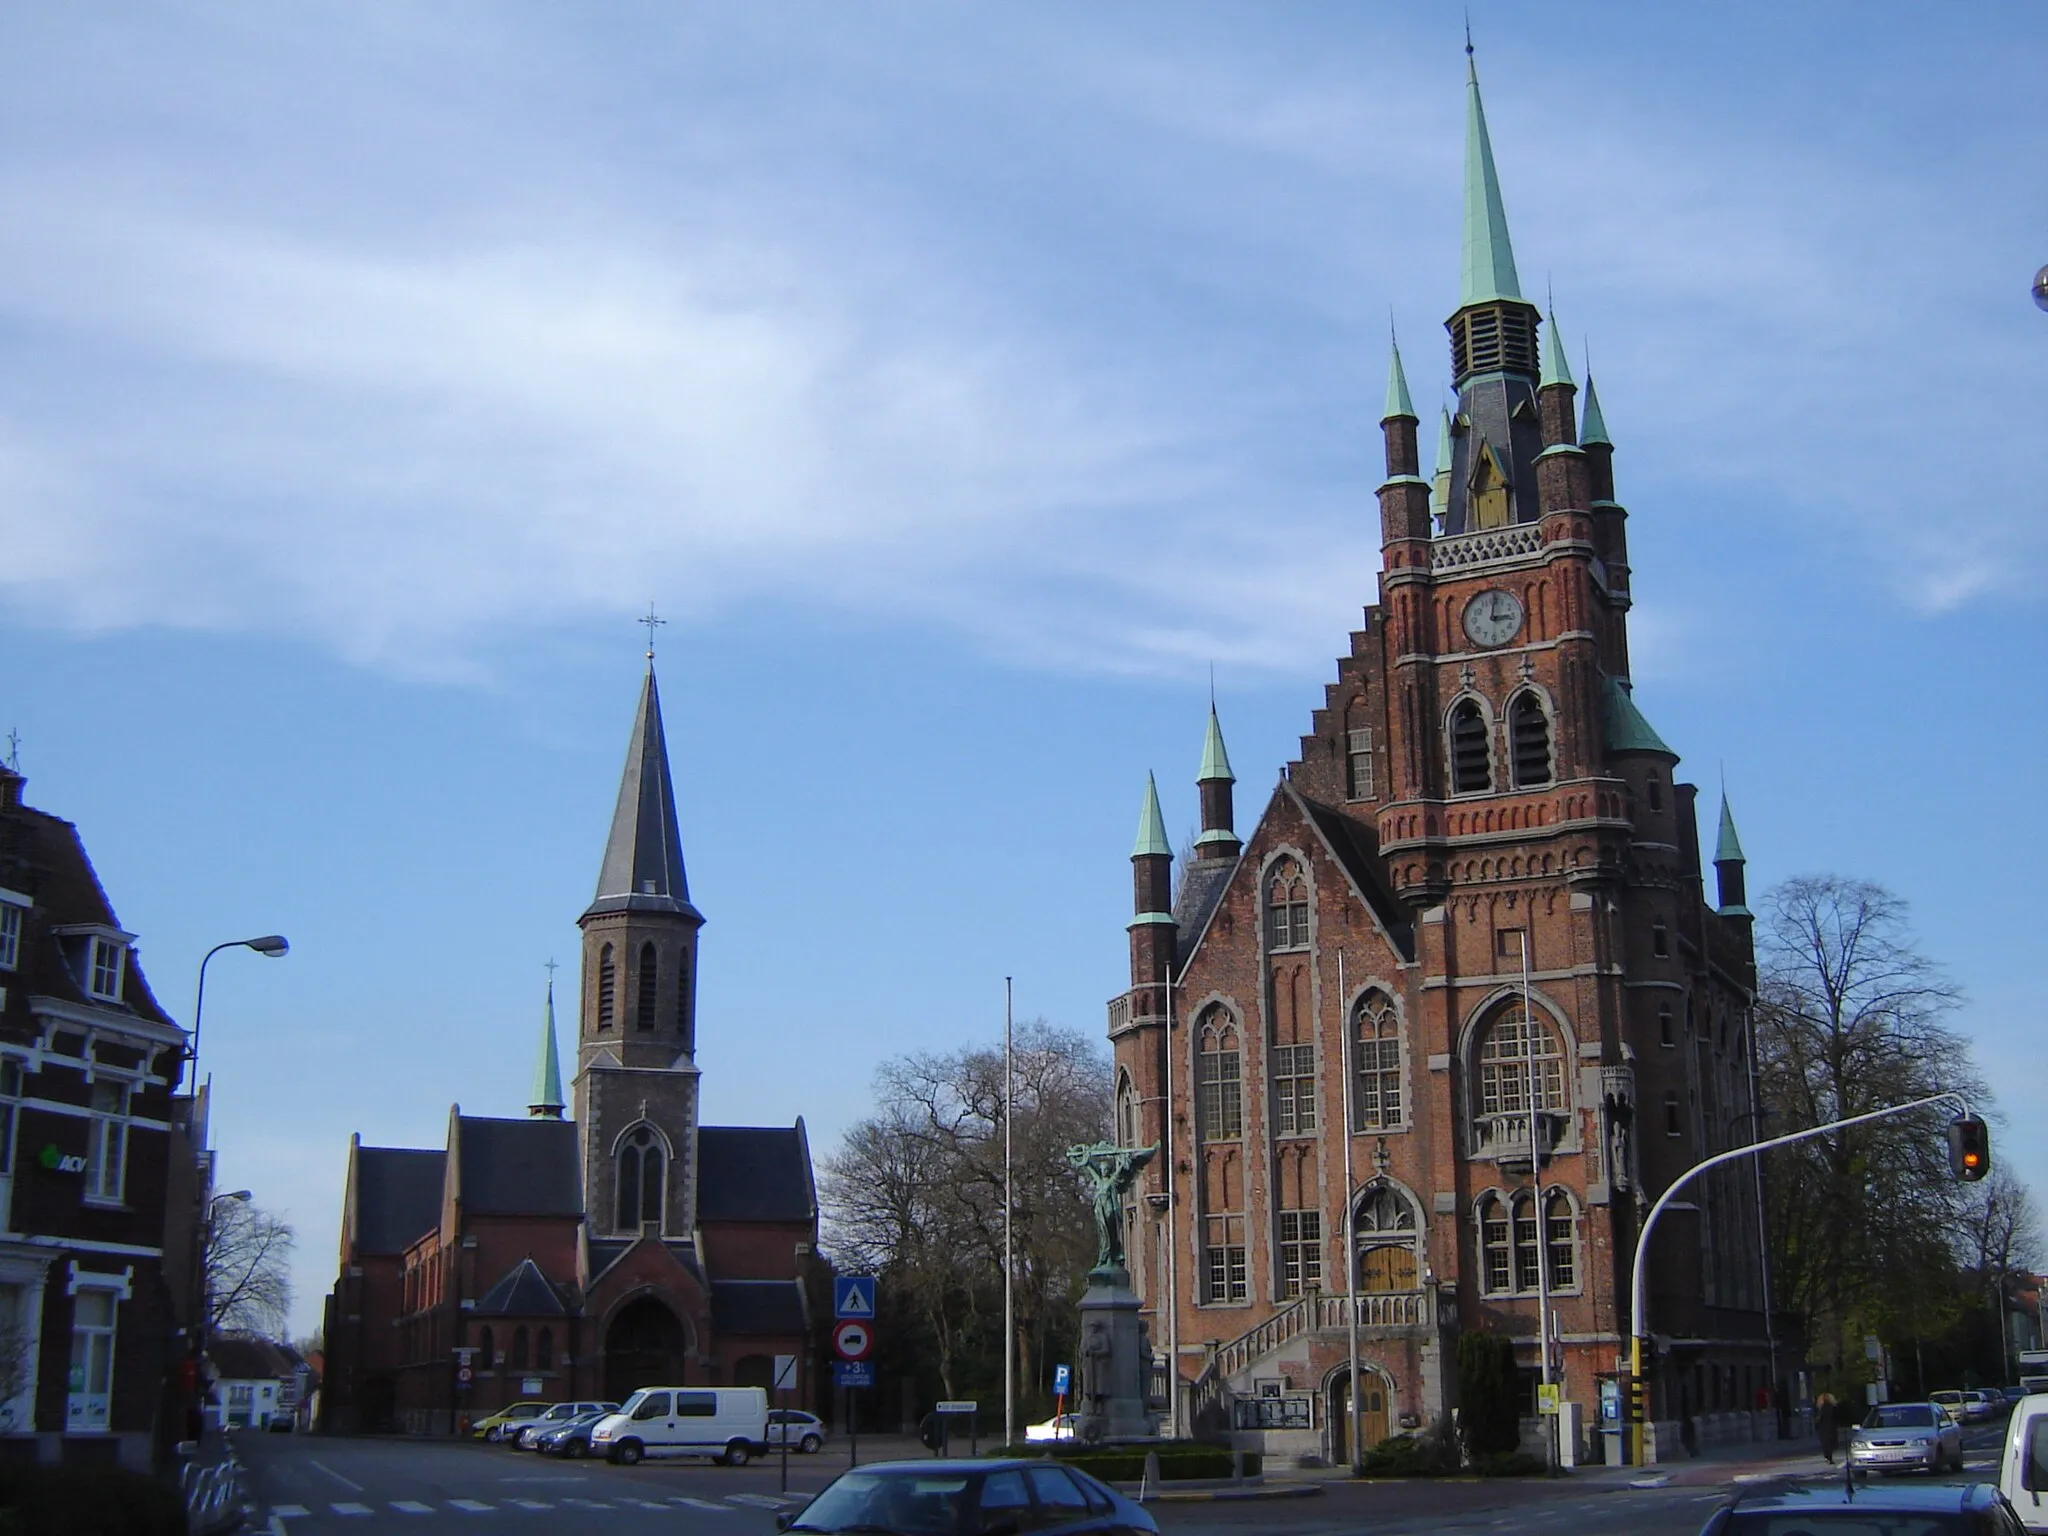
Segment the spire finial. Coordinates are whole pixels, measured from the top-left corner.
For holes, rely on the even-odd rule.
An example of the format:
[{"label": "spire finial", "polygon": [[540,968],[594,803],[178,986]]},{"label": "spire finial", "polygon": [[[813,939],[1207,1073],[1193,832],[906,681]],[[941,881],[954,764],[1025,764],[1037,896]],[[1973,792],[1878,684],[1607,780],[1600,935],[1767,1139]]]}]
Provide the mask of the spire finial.
[{"label": "spire finial", "polygon": [[1218,781],[1234,783],[1235,777],[1228,760],[1215,703],[1212,697],[1203,753],[1196,783]]},{"label": "spire finial", "polygon": [[646,658],[651,664],[655,655],[655,628],[666,625],[667,621],[656,615],[653,603],[651,599],[647,613],[636,622],[647,628],[648,634]]},{"label": "spire finial", "polygon": [[22,739],[17,728],[11,727],[6,738],[8,750],[6,765],[10,771],[18,774],[20,770],[19,763],[19,749]]},{"label": "spire finial", "polygon": [[1611,448],[1612,444],[1604,420],[1589,362],[1586,387],[1582,404],[1579,440],[1581,446],[1602,445]]},{"label": "spire finial", "polygon": [[1463,261],[1460,307],[1501,299],[1521,300],[1499,183],[1468,38],[1468,111],[1465,168]]}]

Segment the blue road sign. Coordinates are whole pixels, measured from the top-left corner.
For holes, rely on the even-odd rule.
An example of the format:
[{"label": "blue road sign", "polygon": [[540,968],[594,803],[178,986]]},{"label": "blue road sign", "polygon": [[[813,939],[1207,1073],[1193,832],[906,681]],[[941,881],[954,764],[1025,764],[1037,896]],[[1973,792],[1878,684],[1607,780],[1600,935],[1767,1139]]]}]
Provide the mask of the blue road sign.
[{"label": "blue road sign", "polygon": [[844,1388],[873,1388],[875,1379],[873,1363],[866,1361],[833,1361],[835,1385]]},{"label": "blue road sign", "polygon": [[871,1319],[875,1317],[876,1295],[876,1282],[873,1276],[840,1276],[834,1278],[834,1297],[835,1319]]},{"label": "blue road sign", "polygon": [[1069,1365],[1059,1364],[1055,1366],[1053,1381],[1053,1391],[1056,1396],[1063,1397],[1069,1393],[1071,1377]]}]

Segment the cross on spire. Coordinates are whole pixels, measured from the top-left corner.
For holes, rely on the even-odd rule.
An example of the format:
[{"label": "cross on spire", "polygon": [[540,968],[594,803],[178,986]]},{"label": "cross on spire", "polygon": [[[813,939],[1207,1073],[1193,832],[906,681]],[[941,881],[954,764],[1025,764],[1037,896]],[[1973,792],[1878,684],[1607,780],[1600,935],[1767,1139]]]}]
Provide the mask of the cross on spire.
[{"label": "cross on spire", "polygon": [[551,958],[550,960],[544,963],[544,968],[549,974],[549,981],[552,982],[554,972],[559,968],[558,963]]},{"label": "cross on spire", "polygon": [[22,739],[17,728],[11,728],[6,739],[8,749],[7,766],[12,771],[19,773],[19,747]]},{"label": "cross on spire", "polygon": [[655,629],[666,624],[666,620],[657,616],[651,599],[647,614],[636,621],[648,629],[648,647],[645,655],[649,661],[653,660],[655,653],[654,647]]}]

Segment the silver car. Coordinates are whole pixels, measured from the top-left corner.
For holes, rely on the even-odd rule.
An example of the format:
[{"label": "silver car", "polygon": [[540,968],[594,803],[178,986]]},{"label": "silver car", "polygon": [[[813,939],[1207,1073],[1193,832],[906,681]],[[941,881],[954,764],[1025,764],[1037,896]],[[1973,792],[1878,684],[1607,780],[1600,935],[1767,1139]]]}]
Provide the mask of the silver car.
[{"label": "silver car", "polygon": [[1849,1462],[1853,1468],[1870,1471],[1923,1470],[1934,1473],[1947,1469],[1960,1471],[1964,1466],[1960,1426],[1941,1406],[1931,1401],[1880,1404],[1872,1408],[1865,1420],[1850,1433]]}]

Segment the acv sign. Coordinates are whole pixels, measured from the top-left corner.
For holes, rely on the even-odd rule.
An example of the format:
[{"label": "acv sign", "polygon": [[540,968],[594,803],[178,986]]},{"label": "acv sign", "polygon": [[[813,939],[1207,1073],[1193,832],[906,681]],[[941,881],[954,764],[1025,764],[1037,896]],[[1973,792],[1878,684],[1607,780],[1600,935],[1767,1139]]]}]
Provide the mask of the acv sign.
[{"label": "acv sign", "polygon": [[86,1170],[87,1160],[83,1155],[63,1154],[53,1143],[41,1149],[38,1160],[43,1168],[62,1173],[82,1173]]}]

